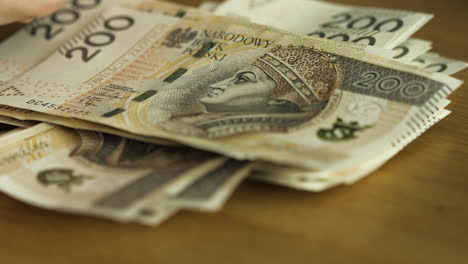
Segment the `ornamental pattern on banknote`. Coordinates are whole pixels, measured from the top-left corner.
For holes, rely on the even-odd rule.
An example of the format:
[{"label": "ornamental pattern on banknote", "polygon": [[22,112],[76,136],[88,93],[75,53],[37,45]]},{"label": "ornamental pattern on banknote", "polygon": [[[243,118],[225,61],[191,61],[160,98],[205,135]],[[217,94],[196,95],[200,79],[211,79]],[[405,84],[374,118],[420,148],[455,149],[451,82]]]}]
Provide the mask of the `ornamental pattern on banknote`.
[{"label": "ornamental pattern on banknote", "polygon": [[[209,85],[209,92],[197,100],[204,106],[205,110],[201,113],[197,113],[172,116],[164,125],[165,129],[208,137],[220,137],[249,132],[287,132],[304,124],[313,119],[321,113],[329,103],[333,94],[339,92],[343,78],[341,67],[334,56],[314,49],[301,46],[277,46],[260,56],[251,64],[238,71],[232,76],[219,82]],[[187,125],[191,128],[181,129],[181,124]]]}]

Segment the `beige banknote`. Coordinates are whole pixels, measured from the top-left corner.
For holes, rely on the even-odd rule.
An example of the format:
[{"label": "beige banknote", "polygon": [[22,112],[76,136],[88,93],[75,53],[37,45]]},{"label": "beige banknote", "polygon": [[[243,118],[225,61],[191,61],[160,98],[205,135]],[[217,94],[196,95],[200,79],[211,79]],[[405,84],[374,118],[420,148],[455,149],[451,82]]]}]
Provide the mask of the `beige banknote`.
[{"label": "beige banknote", "polygon": [[140,213],[137,221],[143,224],[152,225],[156,225],[164,221],[182,209],[185,209],[208,212],[212,212],[220,210],[230,196],[243,179],[249,176],[254,164],[250,162],[231,160],[226,161],[222,164],[190,184],[181,188],[171,188],[163,198],[157,196],[147,200],[145,206],[140,209]]},{"label": "beige banknote", "polygon": [[232,159],[227,161],[221,166],[195,181],[184,189],[177,192],[172,192],[167,199],[168,204],[174,207],[196,210],[209,211],[215,211],[219,210],[241,182],[248,176],[254,166],[253,162],[233,160]]},{"label": "beige banknote", "polygon": [[[340,177],[336,178],[332,176],[339,174],[337,172],[328,170],[317,172],[302,172],[298,173],[293,169],[289,170],[283,167],[273,166],[265,170],[265,166],[260,165],[257,172],[253,177],[255,178],[272,182],[287,186],[292,182],[291,179],[301,179],[292,185],[297,185],[304,189],[319,191],[344,182],[345,177],[342,169],[340,172]],[[423,54],[432,48],[431,42],[418,39],[410,38],[393,49],[394,53],[392,58],[406,63]],[[376,34],[371,32],[363,32],[360,30],[348,30],[328,29],[329,37],[323,32],[312,34],[321,37],[325,37],[329,39],[347,40],[361,38],[366,34],[371,35]],[[361,177],[368,174],[371,170],[365,169],[362,170],[355,168],[347,175],[351,178],[357,178],[357,174]],[[202,10],[213,11],[218,7],[219,3],[213,2],[204,2],[200,7]],[[379,36],[379,42],[383,45],[390,41],[393,35],[381,32]],[[383,158],[375,159],[373,168],[380,166],[385,162]],[[439,119],[441,115],[437,114],[435,119]],[[446,110],[441,109],[441,112],[446,112]],[[305,186],[300,185],[305,183]],[[388,154],[384,156],[390,156]],[[362,165],[358,167],[364,167]]]},{"label": "beige banknote", "polygon": [[379,8],[371,8],[330,3],[323,1],[291,0],[255,1],[249,0],[228,0],[216,8],[215,14],[243,16],[249,19],[253,22],[270,25],[296,33],[324,37],[332,39],[362,43],[391,49],[402,43],[431,19],[432,15],[423,13]]},{"label": "beige banknote", "polygon": [[468,67],[468,63],[464,61],[459,60],[445,57],[433,52],[428,52],[421,55],[411,61],[410,64],[430,70],[436,72],[448,75],[451,75],[461,71]]},{"label": "beige banknote", "polygon": [[[274,165],[271,171],[262,173],[270,176],[262,178],[269,179],[275,179],[279,183],[285,184],[289,183],[288,177],[293,177],[300,178],[299,186],[303,183],[302,188],[311,187],[312,181],[315,190],[321,190],[327,185],[322,181],[329,182],[330,176],[336,173],[329,170],[322,170],[318,172],[300,173],[301,174],[294,173],[294,169],[278,168]],[[392,57],[397,60],[407,63],[419,56],[425,53],[431,49],[431,42],[417,39],[409,39],[392,49],[396,52]],[[328,27],[309,34],[308,35],[337,40],[348,41],[364,37],[359,34],[370,34],[367,36],[371,36],[376,32],[363,32],[359,29],[355,30],[348,28],[342,28],[336,27],[332,28]],[[228,1],[219,11],[223,12],[223,8],[227,9],[226,14],[230,12],[230,7],[236,6],[241,8],[242,4],[250,3],[242,8],[244,10],[249,10],[257,8],[261,9],[269,5],[274,1]],[[388,35],[378,35],[380,44],[385,45],[391,38],[389,32],[384,32]],[[285,19],[277,20],[268,24],[281,24],[287,25],[292,18],[285,16]],[[367,170],[355,170],[362,175],[365,175]],[[281,4],[275,7],[271,7],[281,11]],[[336,180],[333,184],[337,184],[343,180],[341,179],[337,182]],[[376,159],[381,161],[383,165],[384,159]],[[313,182],[316,178],[319,182]],[[320,6],[320,2],[315,4]],[[296,26],[300,28],[301,24]],[[286,4],[287,0],[282,3]],[[318,10],[313,10],[318,13]],[[280,1],[276,1],[278,4]]]},{"label": "beige banknote", "polygon": [[25,127],[30,127],[38,123],[38,122],[35,121],[23,120],[18,119],[7,116],[0,115],[0,124],[4,124],[13,126],[27,128]]},{"label": "beige banknote", "polygon": [[[337,179],[333,179],[333,175],[338,174],[333,170],[324,170],[312,172],[302,171],[304,172],[295,172],[295,169],[288,169],[287,167],[269,166],[261,166],[257,178],[268,180],[284,185],[288,185],[294,182],[290,179],[300,179],[292,184],[305,189],[318,191],[330,186],[342,183],[344,177]],[[319,37],[344,41],[351,41],[357,39],[366,40],[373,40],[375,32],[357,29],[332,27],[327,27],[309,34],[309,35]],[[418,39],[410,38],[393,49],[394,53],[391,58],[407,63],[431,49],[431,42]],[[229,1],[219,10],[222,14],[224,9],[226,14],[230,13],[230,7],[235,6],[244,10],[248,10],[264,7],[276,1]],[[377,34],[379,45],[384,46],[392,40],[393,33],[389,32],[379,32],[378,36]],[[278,23],[288,25],[291,18],[285,16],[285,19],[275,21],[271,24]],[[366,175],[368,170],[353,169],[357,174]],[[208,2],[206,6],[211,11],[218,7]],[[384,159],[375,159],[380,165],[384,163]],[[376,44],[371,41],[366,44]],[[313,11],[318,13],[318,9]],[[247,4],[243,7],[242,8],[242,4]],[[308,27],[311,24],[306,23]]]},{"label": "beige banknote", "polygon": [[[299,178],[300,180],[296,185],[301,186],[301,182],[305,184],[302,188],[311,188],[314,190],[322,190],[328,186],[331,180],[336,173],[334,170],[324,170],[312,172],[304,172],[296,173],[294,169],[289,169],[285,167],[271,166],[271,169],[263,170],[266,166],[260,166],[260,173],[263,176],[258,178],[269,180],[283,185],[287,185],[291,182],[288,178]],[[373,35],[378,32],[355,29],[331,27],[327,27],[308,35],[318,37],[344,41],[352,41],[356,39],[365,40],[371,40],[367,44],[375,45]],[[401,62],[408,63],[417,57],[422,55],[432,48],[432,43],[429,41],[411,38],[393,48],[394,53],[392,58]],[[257,8],[261,8],[276,1],[228,1],[217,13],[234,14],[230,11],[230,7],[234,6],[243,11]],[[379,45],[384,46],[392,40],[393,34],[390,32],[379,32],[378,39]],[[215,12],[220,3],[206,2],[199,6],[200,8]],[[358,174],[362,176],[368,174],[367,170],[353,170]],[[288,18],[271,23],[288,24]],[[381,165],[385,162],[384,159],[376,159],[376,163]],[[343,179],[333,180],[333,185],[341,183]],[[440,118],[441,113],[438,113],[436,118]],[[447,110],[441,109],[440,112],[444,112]]]},{"label": "beige banknote", "polygon": [[[156,14],[160,14],[194,20],[202,20],[208,23],[209,19],[217,19],[212,13],[207,10],[168,1],[145,0],[137,4],[133,5],[133,9],[147,12]],[[244,24],[250,25],[252,22],[245,18],[239,17],[228,17],[224,16],[223,18],[224,22],[229,23]]]},{"label": "beige banknote", "polygon": [[259,180],[302,190],[318,192],[343,184],[351,184],[361,179],[365,176],[371,173],[380,167],[391,158],[400,150],[436,123],[450,114],[450,111],[441,108],[432,118],[428,119],[419,127],[415,127],[402,134],[394,143],[394,147],[386,151],[378,153],[374,155],[369,155],[370,158],[364,162],[348,167],[350,168],[313,171],[303,170],[296,168],[281,167],[273,164],[257,163],[256,168],[250,177]]},{"label": "beige banknote", "polygon": [[[400,150],[418,136],[425,132],[427,129],[448,115],[451,112],[445,109],[452,101],[443,98],[435,105],[435,112],[425,116],[418,114],[411,118],[418,119],[419,125],[415,126],[411,125],[407,127],[406,131],[402,130],[402,134],[395,134],[394,139],[392,140],[394,147],[382,151],[376,150],[374,154],[368,153],[370,158],[361,164],[352,164],[349,168],[339,169],[334,168],[321,170],[310,170],[287,166],[281,166],[274,164],[261,162],[257,162],[254,169],[260,173],[262,177],[253,177],[277,183],[281,182],[285,183],[294,181],[294,185],[298,186],[300,181],[304,183],[303,189],[321,186],[330,181],[336,185],[342,183],[347,183],[346,178],[361,178],[368,174],[370,170],[362,170],[356,169],[369,164],[376,164],[380,162],[382,166],[387,160],[393,156]],[[345,172],[347,171],[353,171],[348,176]],[[312,190],[321,190],[324,188],[320,187]],[[373,165],[376,169],[378,165]]]},{"label": "beige banknote", "polygon": [[24,124],[31,124],[39,121],[42,122],[55,124],[71,128],[83,130],[96,131],[133,139],[166,146],[180,146],[180,144],[175,142],[154,137],[142,136],[108,126],[95,123],[80,119],[72,118],[68,118],[61,116],[56,116],[30,110],[23,109],[4,105],[0,105],[0,116],[3,116]]},{"label": "beige banknote", "polygon": [[24,130],[24,128],[12,126],[10,125],[0,123],[0,139],[8,136],[17,132]]},{"label": "beige banknote", "polygon": [[221,2],[209,1],[203,1],[198,7],[199,9],[210,12],[214,12],[218,7],[220,3]]},{"label": "beige banknote", "polygon": [[394,53],[392,57],[394,59],[404,63],[409,63],[416,58],[424,54],[432,49],[432,42],[425,40],[414,38],[410,38],[393,49]]},{"label": "beige banknote", "polygon": [[[35,46],[35,53],[22,59],[23,52],[20,54],[9,47],[17,46],[19,42],[24,43],[23,40],[30,36],[22,31],[17,33],[13,36],[0,47],[0,51],[3,48],[5,54],[11,57],[20,57],[24,65],[32,66],[37,64],[52,52],[52,48],[57,48],[61,42],[79,29],[94,26],[94,21],[89,21],[92,17],[97,17],[100,13],[113,4],[118,4],[131,7],[138,10],[153,13],[161,13],[166,15],[191,19],[203,18],[207,13],[195,8],[183,5],[160,1],[156,5],[154,0],[128,1],[121,0],[116,2],[106,1],[104,3],[98,2],[86,5],[86,9],[96,9],[90,14],[90,18],[85,17],[85,21],[81,21],[72,27],[72,31],[68,35],[61,38],[53,39],[46,45],[39,40],[33,40],[29,43]],[[156,144],[169,145],[178,145],[177,143],[152,137],[147,137],[133,134],[107,126],[100,125],[92,122],[70,118],[65,118],[32,111],[25,110],[9,106],[0,105],[0,114],[4,115],[17,120],[21,120],[25,122],[39,121],[57,124],[64,126],[73,128],[97,131],[148,142]],[[65,8],[68,12],[72,12],[73,9],[81,9],[84,2],[72,2]],[[0,96],[10,96],[13,91],[8,89]],[[15,75],[21,75],[26,68],[20,71],[15,71]],[[46,26],[41,24],[40,28],[44,27],[48,28],[53,26]],[[242,22],[238,19],[232,18],[233,21]],[[6,68],[12,68],[11,65]]]},{"label": "beige banknote", "polygon": [[191,149],[173,148],[144,143],[98,132],[73,130],[53,125],[41,124],[0,138],[2,149],[0,156],[0,187],[2,191],[16,198],[40,207],[71,212],[102,216],[124,221],[135,220],[141,214],[147,214],[143,209],[147,207],[146,200],[153,200],[157,197],[162,197],[171,190],[182,190],[200,177],[205,177],[217,169],[226,159],[207,153]]},{"label": "beige banknote", "polygon": [[[433,105],[460,85],[458,80],[425,70],[421,70],[373,55],[368,52],[372,47],[295,35],[255,25],[228,23],[221,17],[193,20],[145,13],[124,9],[114,9],[103,14],[95,30],[79,36],[48,59],[21,77],[4,85],[1,89],[19,90],[16,96],[0,97],[0,103],[54,115],[84,119],[142,135],[162,137],[239,158],[260,159],[281,163],[314,168],[326,168],[355,162],[371,150],[391,147],[390,138],[404,130],[414,114],[432,110]],[[79,69],[80,75],[72,74]]]},{"label": "beige banknote", "polygon": [[129,7],[134,7],[143,2],[151,2],[149,0],[69,0],[65,7],[46,17],[36,19],[2,42],[0,46],[0,84],[22,74],[27,70],[44,60],[62,44],[84,29],[92,30],[94,26],[91,22],[105,10],[110,7],[116,5],[121,5]]},{"label": "beige banknote", "polygon": [[[331,187],[345,183],[352,183],[384,164],[389,158],[397,153],[391,150],[391,152],[374,159],[372,163],[370,161],[359,165],[349,170],[343,170],[340,172],[333,170],[311,171],[302,171],[292,168],[278,168],[278,166],[267,165],[260,166],[260,171],[251,177],[278,184],[305,190],[321,191]],[[425,54],[431,47],[431,43],[428,41],[411,38],[395,48],[396,53],[394,59],[404,62],[412,61],[417,57],[422,58],[411,63],[420,67],[427,67],[432,70],[441,72],[448,75],[453,74],[466,68],[466,63],[457,60],[446,58],[432,52]],[[424,127],[423,131],[408,131],[402,135],[407,135],[412,133],[419,135],[435,123],[439,121],[450,113],[450,111],[443,109],[450,104],[449,100],[443,99],[436,106],[440,109],[429,118],[421,116],[416,117],[423,121]]]}]

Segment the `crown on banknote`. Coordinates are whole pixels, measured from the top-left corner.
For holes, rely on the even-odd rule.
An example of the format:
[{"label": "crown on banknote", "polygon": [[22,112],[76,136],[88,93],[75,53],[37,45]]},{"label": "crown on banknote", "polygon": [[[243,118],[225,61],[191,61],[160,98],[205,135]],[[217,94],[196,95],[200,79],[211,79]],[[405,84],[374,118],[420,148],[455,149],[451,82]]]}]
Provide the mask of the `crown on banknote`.
[{"label": "crown on banknote", "polygon": [[314,49],[301,46],[290,46],[287,47],[277,46],[256,60],[253,64],[261,69],[276,82],[277,86],[272,94],[272,98],[292,101],[302,108],[313,104],[322,103],[328,99],[336,88],[342,84],[340,82],[341,78],[336,57],[321,52]]}]

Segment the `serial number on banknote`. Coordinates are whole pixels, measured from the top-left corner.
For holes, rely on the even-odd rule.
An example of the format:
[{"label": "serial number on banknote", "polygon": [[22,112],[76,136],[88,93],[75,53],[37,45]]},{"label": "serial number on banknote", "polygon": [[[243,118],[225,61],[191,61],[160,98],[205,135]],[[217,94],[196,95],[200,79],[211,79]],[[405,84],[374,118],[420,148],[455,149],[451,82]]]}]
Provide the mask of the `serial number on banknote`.
[{"label": "serial number on banknote", "polygon": [[58,105],[53,103],[47,102],[40,100],[31,99],[25,103],[32,105],[45,107],[43,108],[53,109],[62,112],[73,113],[87,115],[89,114],[89,111],[79,110],[75,108],[63,106],[64,105]]}]

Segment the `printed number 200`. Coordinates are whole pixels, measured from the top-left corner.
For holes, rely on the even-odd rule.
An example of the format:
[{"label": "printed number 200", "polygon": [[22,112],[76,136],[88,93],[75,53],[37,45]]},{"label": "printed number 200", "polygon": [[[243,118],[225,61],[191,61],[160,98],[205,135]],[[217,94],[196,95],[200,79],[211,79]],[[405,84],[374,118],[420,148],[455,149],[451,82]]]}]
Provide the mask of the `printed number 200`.
[{"label": "printed number 200", "polygon": [[128,16],[114,16],[104,21],[104,28],[108,31],[102,31],[94,32],[85,37],[84,42],[85,46],[76,47],[72,49],[68,50],[65,56],[69,59],[73,58],[74,53],[78,52],[81,53],[81,59],[85,62],[89,62],[98,55],[101,51],[101,49],[98,49],[91,53],[88,48],[92,47],[97,48],[107,46],[111,44],[115,41],[116,37],[113,32],[126,30],[132,27],[134,23],[134,19]]}]

